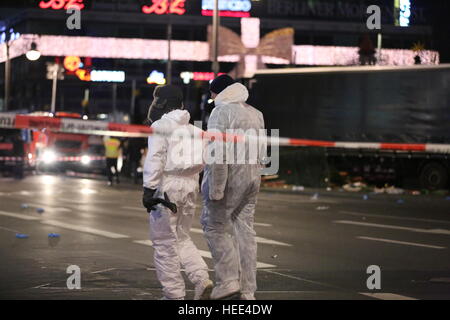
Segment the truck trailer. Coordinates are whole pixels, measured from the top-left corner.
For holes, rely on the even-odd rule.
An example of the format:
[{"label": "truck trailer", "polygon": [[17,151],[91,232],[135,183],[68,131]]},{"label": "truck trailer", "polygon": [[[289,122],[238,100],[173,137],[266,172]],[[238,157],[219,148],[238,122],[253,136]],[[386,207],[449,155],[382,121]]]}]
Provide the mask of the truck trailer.
[{"label": "truck trailer", "polygon": [[[450,142],[450,64],[428,66],[388,67],[375,66],[296,68],[292,69],[269,69],[257,71],[254,78],[249,81],[251,103],[263,112],[267,129],[280,129],[281,137],[337,142],[386,144],[399,145],[388,150],[363,148],[300,148],[282,148],[280,153],[282,157],[280,176],[297,184],[323,185],[331,181],[340,182],[342,172],[361,177],[366,181],[376,184],[392,184],[405,187],[420,187],[428,189],[444,189],[448,187],[450,174],[449,146]],[[441,151],[414,150],[401,147],[416,144],[435,144],[443,147]]]}]

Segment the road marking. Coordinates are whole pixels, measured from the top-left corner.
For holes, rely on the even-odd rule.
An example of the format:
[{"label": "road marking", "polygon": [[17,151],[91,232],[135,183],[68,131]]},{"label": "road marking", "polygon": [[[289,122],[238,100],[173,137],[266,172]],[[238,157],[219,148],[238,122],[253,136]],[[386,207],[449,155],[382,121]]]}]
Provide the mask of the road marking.
[{"label": "road marking", "polygon": [[271,270],[261,270],[268,273],[270,273],[275,274],[281,276],[288,277],[286,278],[294,279],[300,281],[306,282],[318,285],[325,287],[341,290],[343,289],[341,288],[320,282],[315,281],[302,278],[285,274]]},{"label": "road marking", "polygon": [[132,241],[135,243],[148,246],[152,247],[153,245],[152,241],[150,240],[134,240],[136,241]]},{"label": "road marking", "polygon": [[116,270],[116,268],[107,268],[109,269],[105,269],[97,271],[91,272],[93,274],[97,274],[109,271]]},{"label": "road marking", "polygon": [[374,298],[382,300],[418,300],[418,299],[401,295],[397,294],[389,293],[359,293],[359,294]]},{"label": "road marking", "polygon": [[390,243],[396,244],[413,246],[429,248],[434,249],[446,249],[446,247],[437,246],[424,244],[408,242],[393,240],[380,238],[376,238],[360,236],[355,238],[364,240],[375,241]]},{"label": "road marking", "polygon": [[335,220],[334,223],[355,225],[371,227],[390,229],[401,230],[422,233],[438,234],[445,235],[450,235],[450,230],[440,229],[427,229],[415,228],[390,225],[371,223],[353,221],[341,220]]},{"label": "road marking", "polygon": [[42,220],[41,223],[54,226],[68,229],[81,232],[88,233],[114,239],[129,238],[129,236],[121,234],[111,232],[88,227],[65,223],[54,220]]},{"label": "road marking", "polygon": [[[258,243],[274,245],[285,246],[293,246],[290,244],[286,243],[260,237],[255,237],[256,242]],[[198,228],[191,228],[191,232],[201,234],[203,234],[203,230]]]},{"label": "road marking", "polygon": [[446,224],[450,224],[450,221],[441,220],[429,219],[416,218],[406,217],[390,216],[375,214],[371,214],[355,212],[347,211],[339,211],[340,213],[350,215],[357,216],[372,217],[397,220],[413,221],[422,222],[441,223]]},{"label": "road marking", "polygon": [[40,285],[39,285],[35,287],[31,288],[33,289],[37,289],[40,288],[45,287],[51,284],[52,283],[48,283]]},{"label": "road marking", "polygon": [[31,216],[29,215],[13,213],[4,211],[0,211],[0,215],[17,218],[19,219],[26,220],[38,220],[41,218]]},{"label": "road marking", "polygon": [[[260,262],[257,262],[257,267],[258,269],[265,268],[274,268],[277,266]],[[212,259],[212,256],[210,252],[208,251],[203,250],[199,250],[200,254],[202,257]]]},{"label": "road marking", "polygon": [[255,222],[254,223],[255,226],[268,227],[272,227],[272,224],[263,223],[259,223]]}]

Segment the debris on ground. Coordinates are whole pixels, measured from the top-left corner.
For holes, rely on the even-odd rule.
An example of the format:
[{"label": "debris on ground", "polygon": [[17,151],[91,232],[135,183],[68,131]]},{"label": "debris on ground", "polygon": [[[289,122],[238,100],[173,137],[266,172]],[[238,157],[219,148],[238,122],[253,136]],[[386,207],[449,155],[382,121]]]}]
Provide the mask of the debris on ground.
[{"label": "debris on ground", "polygon": [[400,188],[396,188],[393,186],[385,188],[385,192],[388,194],[394,195],[403,194],[404,192],[404,190]]},{"label": "debris on ground", "polygon": [[318,192],[317,194],[316,192],[311,198],[311,200],[316,201],[314,200],[318,200],[319,196]]},{"label": "debris on ground", "polygon": [[46,211],[42,208],[37,208],[36,211],[37,213],[41,214],[45,212]]},{"label": "debris on ground", "polygon": [[327,210],[330,208],[328,206],[319,206],[315,209],[320,211]]},{"label": "debris on ground", "polygon": [[369,196],[365,194],[364,196],[363,194],[363,200],[368,200],[369,198]]},{"label": "debris on ground", "polygon": [[346,184],[342,187],[345,191],[354,192],[359,192],[363,190],[363,188],[366,188],[367,186],[365,183],[361,182],[356,182],[354,183]]},{"label": "debris on ground", "polygon": [[292,190],[295,191],[303,191],[305,190],[304,186],[292,186]]},{"label": "debris on ground", "polygon": [[271,258],[275,259],[279,256],[276,254],[274,255],[272,255]]},{"label": "debris on ground", "polygon": [[25,203],[22,203],[21,205],[21,209],[28,209],[29,207],[29,205]]},{"label": "debris on ground", "polygon": [[15,236],[17,237],[15,238],[22,239],[26,239],[30,237],[26,234],[17,233]]},{"label": "debris on ground", "polygon": [[61,236],[59,234],[55,233],[49,233],[48,236],[50,238],[58,238]]}]

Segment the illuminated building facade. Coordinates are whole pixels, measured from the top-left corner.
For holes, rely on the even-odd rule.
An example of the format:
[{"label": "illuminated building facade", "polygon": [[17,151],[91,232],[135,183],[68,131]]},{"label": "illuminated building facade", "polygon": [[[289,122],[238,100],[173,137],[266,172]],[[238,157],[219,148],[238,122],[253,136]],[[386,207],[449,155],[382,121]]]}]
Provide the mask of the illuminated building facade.
[{"label": "illuminated building facade", "polygon": [[[5,30],[11,27],[22,35],[14,43],[11,52],[13,59],[12,105],[17,109],[43,110],[50,102],[51,81],[46,79],[46,62],[56,62],[66,66],[65,79],[61,80],[58,89],[57,105],[60,110],[82,111],[86,88],[90,90],[88,112],[105,113],[111,110],[112,100],[116,104],[115,109],[127,112],[134,103],[136,109],[145,109],[151,101],[154,86],[166,78],[167,44],[167,27],[169,18],[173,27],[171,51],[173,83],[184,86],[187,100],[195,109],[207,87],[206,77],[199,77],[185,84],[181,73],[202,74],[211,71],[208,37],[208,26],[211,22],[213,0],[66,0],[19,1],[4,1],[0,19]],[[221,0],[221,24],[238,45],[239,50],[220,56],[221,72],[250,78],[256,68],[267,67],[345,65],[359,64],[359,52],[362,35],[367,34],[373,47],[377,48],[377,30],[369,31],[366,26],[368,4],[378,4],[382,10],[382,51],[379,56],[380,64],[401,65],[415,63],[414,57],[421,53],[422,63],[439,63],[439,55],[433,49],[432,37],[433,31],[424,0],[408,0],[409,7],[405,7],[405,0]],[[75,7],[81,9],[81,30],[66,28],[68,15],[65,10]],[[22,56],[31,40],[36,43],[43,56],[33,64]],[[111,75],[122,81],[93,82],[90,77],[90,70],[100,70],[102,76]],[[271,52],[268,37],[280,45],[280,52]],[[422,50],[418,53],[410,50],[414,44]],[[158,76],[158,80],[147,81],[152,73]],[[1,49],[0,62],[5,59]]]}]

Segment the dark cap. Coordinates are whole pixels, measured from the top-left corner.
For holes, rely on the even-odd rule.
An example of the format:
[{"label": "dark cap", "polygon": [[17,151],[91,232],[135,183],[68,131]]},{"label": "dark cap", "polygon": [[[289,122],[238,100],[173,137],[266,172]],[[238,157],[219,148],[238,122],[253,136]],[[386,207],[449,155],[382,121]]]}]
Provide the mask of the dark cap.
[{"label": "dark cap", "polygon": [[182,90],[178,87],[173,85],[160,85],[155,88],[153,93],[154,99],[149,109],[148,115],[148,119],[152,122],[159,120],[163,115],[173,110],[178,109],[184,109],[183,102],[183,94]]},{"label": "dark cap", "polygon": [[235,82],[230,76],[226,75],[221,75],[212,81],[210,85],[210,91],[212,91],[214,93],[218,94],[220,93],[229,86],[235,83]]}]

